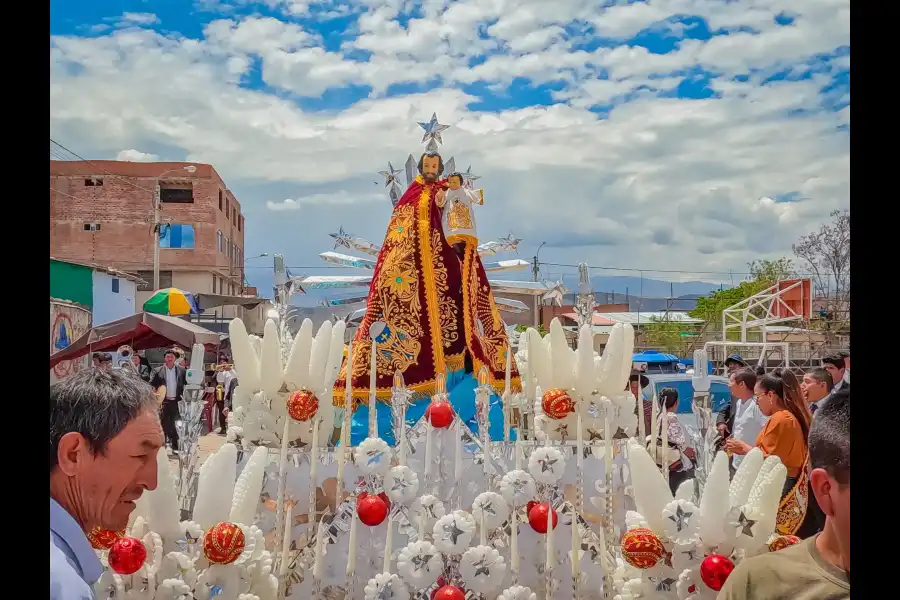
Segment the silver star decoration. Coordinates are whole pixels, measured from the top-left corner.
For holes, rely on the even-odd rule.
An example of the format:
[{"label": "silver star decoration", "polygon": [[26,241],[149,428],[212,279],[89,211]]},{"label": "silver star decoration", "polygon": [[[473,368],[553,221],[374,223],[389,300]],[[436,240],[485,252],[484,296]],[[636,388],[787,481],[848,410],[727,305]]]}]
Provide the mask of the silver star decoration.
[{"label": "silver star decoration", "polygon": [[673,587],[676,583],[676,580],[671,578],[663,578],[665,579],[660,579],[656,586],[655,591],[660,592],[672,592]]},{"label": "silver star decoration", "polygon": [[429,154],[439,154],[439,148],[436,141],[434,139],[430,139],[426,145],[425,152]]},{"label": "silver star decoration", "polygon": [[464,181],[466,187],[470,189],[474,188],[474,181],[475,181],[481,178],[481,176],[471,173],[471,165],[469,165],[466,171],[462,173]]},{"label": "silver star decoration", "polygon": [[541,472],[547,472],[552,470],[552,466],[559,460],[554,458],[552,459],[546,458],[544,459],[539,459],[538,461],[541,466]]},{"label": "silver star decoration", "polygon": [[684,511],[680,505],[676,509],[676,514],[667,517],[676,524],[676,528],[677,532],[683,531],[686,521],[689,520],[693,513],[691,512]]},{"label": "silver star decoration", "polygon": [[430,504],[423,507],[426,514],[427,518],[434,519],[438,518],[435,512],[435,505]]},{"label": "silver star decoration", "polygon": [[401,477],[395,480],[394,484],[391,489],[391,491],[405,490],[406,488],[410,487],[410,483]]},{"label": "silver star decoration", "polygon": [[492,502],[486,501],[481,504],[481,510],[486,513],[496,516],[497,514],[493,506]]},{"label": "silver star decoration", "polygon": [[392,588],[392,581],[389,580],[379,589],[376,596],[377,600],[389,600],[393,597]]},{"label": "silver star decoration", "polygon": [[417,555],[412,558],[412,562],[414,566],[416,571],[420,571],[425,570],[427,563],[432,559],[434,555],[430,554],[426,554],[422,555]]},{"label": "silver star decoration", "polygon": [[687,556],[688,560],[696,560],[697,558],[697,550],[693,549],[689,549],[689,550],[681,552],[682,554]]},{"label": "silver star decoration", "polygon": [[370,450],[367,454],[368,458],[367,461],[367,465],[380,464],[381,460],[385,453],[379,450]]},{"label": "silver star decoration", "polygon": [[457,544],[459,536],[464,534],[464,532],[458,528],[455,520],[450,524],[444,525],[443,530],[444,532],[453,544]]},{"label": "silver star decoration", "polygon": [[748,536],[753,537],[752,527],[755,525],[756,521],[747,518],[742,510],[737,522],[733,524],[740,529],[741,529],[743,534]]},{"label": "silver star decoration", "polygon": [[493,562],[487,563],[487,556],[483,556],[472,565],[476,567],[476,570],[474,576],[476,577],[482,574],[490,578],[490,567],[493,566]]},{"label": "silver star decoration", "polygon": [[404,171],[398,169],[394,169],[390,161],[388,164],[388,170],[384,171],[379,171],[378,173],[385,178],[385,187],[389,187],[393,184],[398,182],[397,176]]},{"label": "silver star decoration", "polygon": [[431,119],[428,123],[419,122],[420,127],[425,131],[422,141],[422,143],[434,141],[438,143],[442,144],[441,133],[450,127],[448,125],[440,124],[434,112]]},{"label": "silver star decoration", "polygon": [[523,479],[516,479],[512,481],[512,486],[515,494],[519,494],[523,493],[525,486],[527,485],[527,481]]}]

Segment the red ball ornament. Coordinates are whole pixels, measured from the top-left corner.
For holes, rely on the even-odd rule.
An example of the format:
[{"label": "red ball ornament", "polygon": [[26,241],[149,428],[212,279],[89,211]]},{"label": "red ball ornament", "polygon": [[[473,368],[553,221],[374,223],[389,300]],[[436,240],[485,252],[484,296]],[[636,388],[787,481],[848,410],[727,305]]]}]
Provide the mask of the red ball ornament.
[{"label": "red ball ornament", "polygon": [[389,510],[389,503],[379,496],[362,495],[358,498],[357,505],[357,513],[361,522],[366,525],[371,527],[380,525],[387,517]]},{"label": "red ball ornament", "polygon": [[526,514],[530,513],[531,509],[539,503],[533,499],[526,504]]},{"label": "red ball ornament", "polygon": [[528,512],[529,525],[537,532],[543,534],[547,534],[548,516],[548,511],[552,510],[552,526],[554,530],[558,524],[558,516],[556,511],[551,509],[547,503],[540,503],[534,505]]},{"label": "red ball ornament", "polygon": [[147,557],[147,551],[142,541],[138,539],[129,537],[123,537],[116,540],[111,546],[108,557],[108,562],[111,569],[116,573],[122,575],[130,575],[138,571],[143,565]]},{"label": "red ball ornament", "polygon": [[648,569],[653,567],[666,556],[666,550],[661,540],[652,530],[645,528],[635,528],[626,532],[623,536],[621,546],[623,559],[630,565],[639,569]]},{"label": "red ball ornament", "polygon": [[452,407],[448,402],[442,401],[433,401],[427,408],[425,414],[426,420],[430,420],[432,426],[436,428],[446,428],[452,423],[454,416],[454,412]]},{"label": "red ball ornament", "polygon": [[565,418],[567,415],[573,413],[575,409],[574,403],[567,391],[560,389],[549,389],[543,394],[542,401],[542,407],[545,414],[549,417],[557,420]]},{"label": "red ball ornament", "polygon": [[306,389],[302,389],[292,393],[288,398],[287,403],[287,411],[291,418],[297,421],[304,422],[309,421],[316,413],[318,409],[319,403],[318,399],[312,391]]},{"label": "red ball ornament", "polygon": [[94,549],[101,550],[109,550],[118,539],[124,537],[125,533],[124,529],[119,532],[103,529],[98,526],[88,533],[88,539]]},{"label": "red ball ornament", "polygon": [[434,592],[433,600],[465,600],[465,593],[458,587],[450,585],[445,585]]},{"label": "red ball ornament", "polygon": [[218,564],[230,564],[239,558],[245,547],[245,535],[241,528],[231,522],[220,522],[208,530],[204,537],[204,554],[211,563]]},{"label": "red ball ornament", "polygon": [[710,554],[703,559],[700,568],[700,575],[702,580],[708,587],[714,591],[720,591],[735,567],[734,563],[726,556],[715,554]]},{"label": "red ball ornament", "polygon": [[446,579],[442,576],[438,576],[436,583],[437,583],[437,587],[431,592],[430,596],[430,600],[434,600],[438,590],[443,587],[447,585]]},{"label": "red ball ornament", "polygon": [[802,540],[798,537],[791,535],[778,535],[770,539],[768,543],[768,547],[771,552],[775,552],[800,543]]}]

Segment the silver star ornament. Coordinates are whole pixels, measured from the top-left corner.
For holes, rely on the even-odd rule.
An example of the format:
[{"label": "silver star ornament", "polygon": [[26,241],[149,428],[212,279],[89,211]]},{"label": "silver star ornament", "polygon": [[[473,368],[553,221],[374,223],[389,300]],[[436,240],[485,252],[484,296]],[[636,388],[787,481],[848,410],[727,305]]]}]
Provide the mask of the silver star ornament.
[{"label": "silver star ornament", "polygon": [[434,112],[429,123],[418,122],[419,126],[425,131],[422,141],[424,143],[434,141],[441,145],[442,143],[441,133],[449,128],[450,126],[439,123],[435,113]]}]

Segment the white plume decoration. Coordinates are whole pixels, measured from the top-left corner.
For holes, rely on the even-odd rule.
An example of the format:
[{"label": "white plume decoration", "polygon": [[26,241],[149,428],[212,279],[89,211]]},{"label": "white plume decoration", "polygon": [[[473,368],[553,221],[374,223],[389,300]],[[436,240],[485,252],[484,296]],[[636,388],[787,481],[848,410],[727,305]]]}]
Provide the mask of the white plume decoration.
[{"label": "white plume decoration", "polygon": [[262,489],[268,457],[267,448],[258,446],[253,452],[235,484],[233,499],[229,519],[232,523],[254,523],[260,496]]},{"label": "white plume decoration", "polygon": [[229,324],[229,332],[235,369],[240,382],[239,388],[245,388],[252,393],[260,388],[260,367],[258,355],[252,345],[243,322],[239,319],[233,319]]},{"label": "white plume decoration", "polygon": [[229,516],[236,478],[237,448],[234,444],[226,443],[218,452],[210,456],[201,466],[199,472],[198,490],[194,508],[195,519],[205,531],[217,523],[227,520]]},{"label": "white plume decoration", "polygon": [[312,343],[313,322],[309,319],[305,319],[295,337],[293,345],[284,373],[284,381],[290,390],[297,390],[306,387],[309,371],[309,361]]},{"label": "white plume decoration", "polygon": [[281,347],[278,328],[274,321],[270,319],[265,324],[260,364],[261,387],[269,399],[274,399],[282,386],[283,370],[281,362]]}]

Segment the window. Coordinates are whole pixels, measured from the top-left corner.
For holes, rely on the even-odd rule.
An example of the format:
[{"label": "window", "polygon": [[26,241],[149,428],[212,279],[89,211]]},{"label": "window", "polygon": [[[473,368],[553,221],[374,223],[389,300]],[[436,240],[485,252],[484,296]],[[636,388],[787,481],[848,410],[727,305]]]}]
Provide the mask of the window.
[{"label": "window", "polygon": [[232,212],[233,220],[233,224],[235,227],[237,226],[238,216],[237,210],[236,209]]},{"label": "window", "polygon": [[236,262],[237,256],[237,248],[236,244],[232,243],[232,251],[231,255],[232,259],[232,263]]},{"label": "window", "polygon": [[229,202],[226,198],[226,202],[225,206],[226,210],[225,209],[226,217],[226,218],[230,219],[230,200]]},{"label": "window", "polygon": [[194,203],[192,183],[168,183],[160,185],[160,202],[165,203]]},{"label": "window", "polygon": [[242,215],[240,215],[238,219],[238,223],[237,224],[239,233],[241,230],[242,232],[243,223],[244,219]]},{"label": "window", "polygon": [[84,223],[84,231],[95,232],[100,231],[101,229],[101,224],[99,223]]},{"label": "window", "polygon": [[[154,291],[153,286],[153,271],[139,271],[135,274],[146,283],[142,284],[137,287],[137,291]],[[159,271],[160,279],[160,289],[164,289],[172,286],[172,271]]]},{"label": "window", "polygon": [[212,281],[212,293],[215,294],[217,293],[217,277],[213,274]]},{"label": "window", "polygon": [[195,245],[195,237],[194,226],[190,224],[179,224],[172,223],[161,225],[160,248],[169,249],[194,249]]},{"label": "window", "polygon": [[217,250],[220,252],[224,251],[223,250],[223,235],[221,231],[217,231]]},{"label": "window", "polygon": [[220,211],[224,210],[223,209],[223,191],[220,189],[218,192],[218,206]]},{"label": "window", "polygon": [[101,178],[91,177],[93,178],[86,178],[84,181],[84,185],[87,187],[96,187],[103,186],[103,179]]},{"label": "window", "polygon": [[229,239],[226,236],[224,239],[224,252],[226,256],[226,257],[230,256],[230,248],[231,248]]},{"label": "window", "polygon": [[112,293],[117,294],[119,293],[120,289],[119,285],[121,281],[117,278],[113,278],[112,280],[111,278],[111,289]]}]

